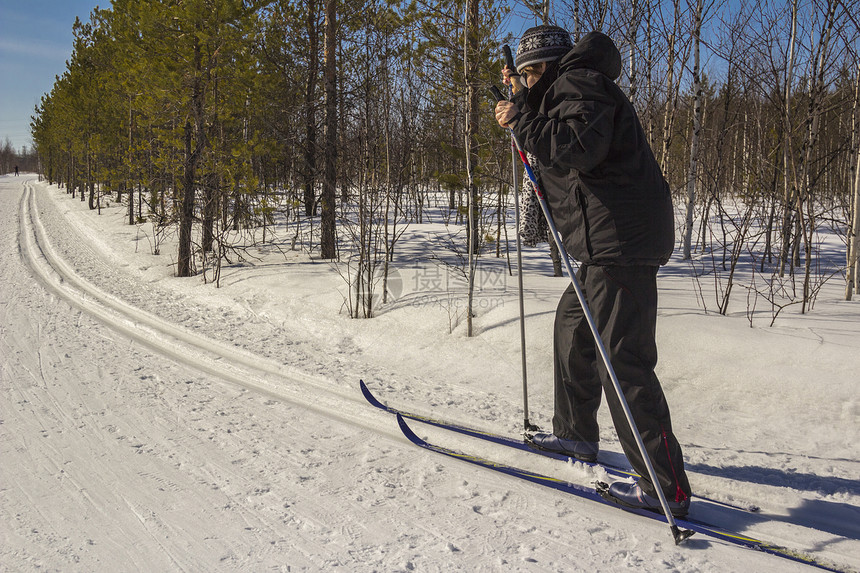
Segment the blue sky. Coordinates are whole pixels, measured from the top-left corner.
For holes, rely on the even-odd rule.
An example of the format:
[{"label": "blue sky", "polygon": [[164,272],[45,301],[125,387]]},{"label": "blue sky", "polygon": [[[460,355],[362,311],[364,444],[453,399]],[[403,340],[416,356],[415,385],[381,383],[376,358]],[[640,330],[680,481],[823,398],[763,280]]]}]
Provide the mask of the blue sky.
[{"label": "blue sky", "polygon": [[[65,63],[71,54],[73,38],[72,28],[76,15],[85,21],[99,2],[94,0],[0,0],[0,145],[9,137],[16,150],[31,145],[29,122],[42,95],[51,90],[55,77],[65,71]],[[102,0],[100,4],[107,7],[110,0]]]}]

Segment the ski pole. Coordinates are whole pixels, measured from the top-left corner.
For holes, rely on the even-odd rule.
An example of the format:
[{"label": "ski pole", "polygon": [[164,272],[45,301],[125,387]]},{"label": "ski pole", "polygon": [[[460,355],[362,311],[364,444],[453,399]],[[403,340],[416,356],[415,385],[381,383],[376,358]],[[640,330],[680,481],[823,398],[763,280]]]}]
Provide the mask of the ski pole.
[{"label": "ski pole", "polygon": [[[534,190],[553,238],[557,245],[566,269],[600,354],[608,373],[640,452],[645,463],[676,544],[680,544],[695,533],[691,530],[682,530],[678,527],[668,506],[668,502],[659,481],[622,389],[585,298],[566,251],[548,208],[545,197],[529,162],[512,129],[508,128],[527,174],[533,185]],[[490,88],[498,102],[506,99],[495,85]]]},{"label": "ski pole", "polygon": [[[521,354],[523,398],[523,423],[525,432],[538,430],[538,428],[530,423],[529,416],[527,366],[524,303],[523,270],[520,224],[521,218],[520,205],[519,171],[517,167],[517,148],[513,137],[511,141],[512,163],[512,179],[515,200],[516,244],[518,275],[518,295],[520,322]],[[506,66],[514,70],[514,62],[510,47],[504,44],[503,49]]]}]

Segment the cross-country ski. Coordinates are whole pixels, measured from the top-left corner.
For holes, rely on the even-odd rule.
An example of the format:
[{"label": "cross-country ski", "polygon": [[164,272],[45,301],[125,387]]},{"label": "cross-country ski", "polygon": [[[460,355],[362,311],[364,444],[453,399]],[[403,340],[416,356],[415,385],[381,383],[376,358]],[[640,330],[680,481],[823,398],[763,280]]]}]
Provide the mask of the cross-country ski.
[{"label": "cross-country ski", "polygon": [[[608,504],[617,503],[607,498],[608,483],[597,482],[597,488],[579,485],[493,461],[481,457],[460,452],[427,442],[416,435],[401,415],[397,414],[397,422],[407,439],[419,447],[513,477],[521,479],[546,487],[558,490],[586,500]],[[806,564],[822,570],[839,572],[846,571],[836,565],[822,561],[798,551],[775,545],[720,528],[717,526],[691,518],[677,520],[677,524],[684,527],[687,533],[686,538],[690,537],[692,533],[700,533],[716,539],[773,555],[781,558]],[[664,517],[657,512],[631,507],[625,509],[642,517],[666,521]]]}]

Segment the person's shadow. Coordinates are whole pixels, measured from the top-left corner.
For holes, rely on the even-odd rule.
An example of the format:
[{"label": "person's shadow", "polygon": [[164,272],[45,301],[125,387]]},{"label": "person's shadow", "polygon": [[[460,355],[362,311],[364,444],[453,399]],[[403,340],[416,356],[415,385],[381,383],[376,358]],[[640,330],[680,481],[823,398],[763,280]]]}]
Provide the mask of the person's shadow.
[{"label": "person's shadow", "polygon": [[[740,532],[761,523],[778,521],[825,532],[844,538],[860,540],[860,507],[844,503],[813,499],[805,499],[798,507],[786,508],[787,515],[772,514],[760,511],[749,511],[711,503],[696,503],[694,490],[690,517],[713,525]],[[836,477],[827,477],[756,466],[729,466],[717,467],[706,464],[686,462],[685,467],[691,472],[743,482],[770,486],[791,488],[800,491],[813,492],[823,496],[830,496],[842,494],[860,497],[860,481]],[[624,454],[610,451],[600,451],[600,462],[619,467],[630,467]]]},{"label": "person's shadow", "polygon": [[[735,510],[728,508],[708,508],[706,512],[719,511],[720,515],[712,515],[710,520],[704,515],[700,516],[695,513],[695,503],[692,507],[691,515],[704,521],[715,520],[715,524],[723,524],[728,518],[733,527],[745,527],[768,521],[778,521],[826,532],[845,538],[860,540],[860,507],[845,503],[828,501],[817,499],[804,499],[800,506],[786,508],[788,515],[781,515]],[[716,467],[705,464],[688,463],[686,467],[689,471],[733,480],[778,487],[782,486],[801,491],[813,492],[823,495],[831,495],[846,494],[852,496],[860,496],[860,481],[836,477],[827,477],[755,466],[738,466]]]}]

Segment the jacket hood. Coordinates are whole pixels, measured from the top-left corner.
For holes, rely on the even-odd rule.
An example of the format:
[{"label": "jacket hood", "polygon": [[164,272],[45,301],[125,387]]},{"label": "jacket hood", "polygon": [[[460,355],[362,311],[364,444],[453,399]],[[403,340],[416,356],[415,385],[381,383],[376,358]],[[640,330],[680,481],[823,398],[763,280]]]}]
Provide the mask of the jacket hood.
[{"label": "jacket hood", "polygon": [[577,68],[587,68],[595,70],[615,81],[621,74],[622,65],[620,53],[612,39],[603,33],[594,31],[589,33],[579,40],[574,46],[561,60],[561,73]]}]

